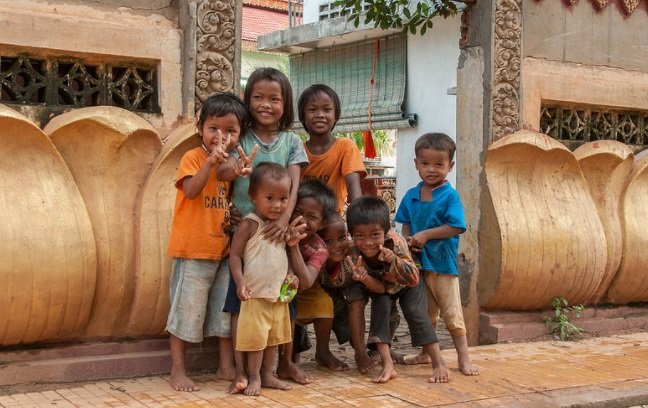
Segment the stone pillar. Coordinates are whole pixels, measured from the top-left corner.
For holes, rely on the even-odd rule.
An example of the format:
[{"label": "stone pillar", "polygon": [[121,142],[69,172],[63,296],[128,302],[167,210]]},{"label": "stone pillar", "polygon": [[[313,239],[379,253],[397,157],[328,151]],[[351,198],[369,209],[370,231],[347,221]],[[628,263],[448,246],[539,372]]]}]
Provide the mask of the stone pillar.
[{"label": "stone pillar", "polygon": [[480,229],[482,217],[489,212],[483,207],[487,204],[483,167],[486,151],[490,143],[519,129],[520,117],[520,94],[521,30],[521,0],[481,0],[468,3],[467,9],[462,17],[462,34],[457,83],[457,188],[462,198],[466,214],[467,231],[462,235],[459,251],[462,299],[468,334],[469,344],[474,345],[479,342],[479,322],[480,304],[478,294],[480,263],[480,240],[488,238]]},{"label": "stone pillar", "polygon": [[184,33],[182,65],[183,71],[183,116],[192,118],[200,108],[204,100],[212,93],[229,92],[239,93],[241,54],[242,11],[242,2],[234,0],[181,0],[179,8],[179,16],[180,26]]}]

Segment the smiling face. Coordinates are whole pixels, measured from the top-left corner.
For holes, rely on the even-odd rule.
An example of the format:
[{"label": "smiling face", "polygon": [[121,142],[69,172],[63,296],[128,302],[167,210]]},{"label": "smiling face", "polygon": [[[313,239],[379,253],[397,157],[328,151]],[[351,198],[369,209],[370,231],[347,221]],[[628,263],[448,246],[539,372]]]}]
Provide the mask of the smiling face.
[{"label": "smiling face", "polygon": [[343,261],[348,252],[349,241],[346,227],[346,223],[340,218],[327,224],[320,234],[321,237],[327,246],[329,252],[329,256],[326,262],[337,263]]},{"label": "smiling face", "polygon": [[274,179],[268,176],[264,176],[261,183],[260,182],[253,194],[251,194],[251,200],[255,207],[255,213],[263,219],[273,221],[278,219],[286,210],[290,193],[291,181],[289,177],[283,177],[279,179]]},{"label": "smiling face", "polygon": [[250,114],[254,120],[254,128],[260,130],[274,131],[278,130],[278,124],[284,112],[284,100],[280,83],[276,81],[266,80],[258,80],[253,86],[250,96],[249,106]]},{"label": "smiling face", "polygon": [[324,222],[323,214],[324,210],[322,205],[318,201],[311,197],[305,197],[298,200],[293,213],[293,219],[297,216],[302,216],[307,227],[304,232],[307,236],[308,239],[321,228]]},{"label": "smiling face", "polygon": [[423,148],[418,151],[415,160],[415,165],[421,179],[427,187],[432,188],[438,187],[440,185],[444,182],[448,174],[453,168],[454,162],[450,160],[449,153],[446,151],[438,150],[430,148]]},{"label": "smiling face", "polygon": [[335,104],[329,95],[323,92],[319,92],[308,100],[304,107],[304,124],[310,136],[325,136],[329,135],[336,122],[335,113]]},{"label": "smiling face", "polygon": [[361,253],[363,257],[372,259],[378,256],[381,247],[385,241],[385,231],[381,225],[377,223],[370,224],[358,224],[353,227],[352,237],[355,248]]},{"label": "smiling face", "polygon": [[198,132],[202,139],[203,144],[211,151],[218,140],[219,134],[219,129],[222,137],[222,144],[227,138],[228,133],[230,138],[228,147],[227,145],[225,150],[229,150],[238,143],[241,131],[240,122],[236,115],[232,113],[221,116],[208,116],[198,129]]}]

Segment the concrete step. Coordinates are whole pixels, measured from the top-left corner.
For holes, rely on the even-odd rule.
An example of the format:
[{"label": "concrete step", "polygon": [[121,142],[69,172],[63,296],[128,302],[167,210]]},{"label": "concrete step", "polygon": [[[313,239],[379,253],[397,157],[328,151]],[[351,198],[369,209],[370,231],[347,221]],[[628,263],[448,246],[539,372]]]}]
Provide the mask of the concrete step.
[{"label": "concrete step", "polygon": [[[57,383],[168,374],[170,366],[170,356],[168,339],[151,339],[134,341],[71,345],[38,349],[0,352],[0,386],[34,383]],[[215,369],[218,361],[218,351],[215,341],[209,340],[200,345],[193,345],[187,348],[186,363],[189,370],[200,370]]]},{"label": "concrete step", "polygon": [[[503,311],[481,312],[480,317],[480,344],[493,344],[502,342],[532,340],[549,336],[549,331],[545,324],[546,317],[552,315],[553,311],[548,311],[542,312],[519,312]],[[580,318],[571,317],[570,321],[587,332],[596,334],[613,333],[625,330],[631,330],[648,329],[648,307],[631,307],[625,306],[614,308],[588,308],[582,313]]]}]

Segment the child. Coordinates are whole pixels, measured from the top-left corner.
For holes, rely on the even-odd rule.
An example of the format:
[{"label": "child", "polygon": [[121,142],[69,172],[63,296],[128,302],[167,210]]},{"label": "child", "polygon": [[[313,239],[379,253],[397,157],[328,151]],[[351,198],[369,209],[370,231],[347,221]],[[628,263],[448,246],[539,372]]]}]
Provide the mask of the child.
[{"label": "child", "polygon": [[348,366],[336,358],[329,349],[330,334],[333,322],[333,304],[331,298],[321,286],[318,278],[328,257],[328,251],[326,245],[317,233],[336,213],[337,204],[336,197],[332,190],[321,181],[316,179],[302,181],[298,190],[298,200],[293,216],[301,216],[307,227],[304,232],[306,236],[299,242],[299,246],[293,246],[289,248],[289,255],[293,270],[300,280],[300,290],[297,295],[297,320],[300,325],[305,325],[313,323],[315,329],[316,343],[316,349],[315,358],[318,363],[334,370],[346,370]]},{"label": "child", "polygon": [[337,209],[341,214],[347,201],[351,202],[362,195],[360,182],[367,174],[358,149],[352,140],[344,138],[335,138],[331,132],[339,119],[341,110],[339,98],[335,91],[326,85],[318,84],[305,88],[298,101],[298,116],[309,136],[309,140],[305,144],[306,153],[310,164],[303,170],[302,179],[319,178],[330,186],[335,193],[338,201]]},{"label": "child", "polygon": [[420,281],[417,268],[410,256],[406,241],[390,229],[389,209],[387,204],[380,198],[364,196],[350,204],[347,210],[347,220],[348,228],[359,256],[353,262],[354,274],[362,276],[365,272],[383,281],[385,289],[383,294],[371,293],[371,317],[368,344],[374,344],[382,360],[382,371],[372,381],[378,383],[385,383],[396,376],[390,350],[391,338],[389,316],[394,302],[398,300],[412,336],[412,345],[422,345],[424,353],[428,355],[433,365],[433,375],[428,381],[433,382],[447,382],[449,372],[441,356],[436,334],[430,320],[424,311],[427,307],[424,288]]},{"label": "child", "polygon": [[[249,195],[255,208],[237,227],[232,240],[230,256],[230,269],[237,288],[237,294],[241,302],[237,331],[236,351],[247,352],[248,383],[244,391],[244,395],[259,396],[262,385],[274,388],[289,389],[289,386],[273,376],[272,369],[276,355],[277,345],[291,341],[290,317],[287,303],[277,301],[283,283],[287,282],[295,289],[298,284],[298,279],[289,273],[289,266],[284,242],[266,240],[263,235],[265,225],[280,218],[287,209],[291,187],[291,180],[286,168],[276,163],[262,162],[254,169],[250,177]],[[260,367],[264,363],[263,373]]]},{"label": "child", "polygon": [[[353,275],[353,264],[348,256],[349,244],[346,222],[337,212],[329,218],[326,225],[319,234],[325,243],[329,252],[329,256],[325,265],[320,274],[321,285],[331,297],[334,308],[334,318],[332,327],[326,334],[326,338],[330,341],[330,330],[334,332],[339,344],[343,344],[350,340],[355,350],[356,362],[361,372],[366,372],[371,366],[372,361],[367,354],[364,339],[364,310],[368,299],[362,298],[354,298],[350,289],[354,287],[353,282],[357,281],[364,284],[361,287],[363,295],[369,286],[375,292],[384,292],[384,283],[366,274],[362,276]],[[348,369],[347,364],[343,363],[342,370]],[[353,326],[348,322],[354,321]]]},{"label": "child", "polygon": [[[399,206],[396,216],[396,221],[402,224],[402,231],[412,251],[419,254],[421,267],[427,288],[428,314],[436,328],[440,313],[452,337],[457,352],[460,371],[466,375],[479,375],[479,369],[472,365],[468,352],[466,332],[463,318],[458,279],[457,258],[459,235],[466,230],[463,209],[459,196],[445,178],[454,166],[453,158],[456,147],[454,141],[443,133],[428,133],[421,136],[415,143],[415,166],[422,180],[418,185],[407,192]],[[421,354],[413,358],[404,360],[409,364],[429,363],[427,356]]]},{"label": "child", "polygon": [[231,379],[234,375],[232,342],[230,336],[230,313],[221,313],[229,281],[227,255],[229,248],[229,222],[228,201],[229,183],[216,180],[216,167],[228,156],[225,152],[238,142],[239,136],[247,119],[247,112],[241,100],[232,94],[211,95],[204,103],[197,123],[198,135],[203,145],[185,153],[178,168],[176,186],[177,190],[172,230],[168,250],[169,256],[175,257],[170,278],[170,307],[166,329],[170,336],[170,348],[172,363],[170,381],[171,386],[177,391],[197,391],[198,387],[187,376],[185,370],[186,342],[201,342],[204,336],[219,336],[219,359],[218,378]]},{"label": "child", "polygon": [[[287,168],[292,182],[286,211],[277,219],[265,224],[263,236],[272,241],[283,241],[288,228],[289,220],[295,205],[301,169],[308,161],[303,145],[298,136],[288,130],[292,125],[294,117],[292,91],[288,78],[281,72],[273,68],[258,68],[250,76],[245,89],[244,100],[250,114],[251,126],[241,139],[238,148],[230,153],[230,157],[219,168],[217,175],[219,179],[233,181],[232,203],[238,212],[244,217],[253,210],[254,206],[248,194],[250,181],[241,170],[251,165],[253,167],[262,162],[275,162]],[[236,338],[236,321],[240,305],[234,284],[231,280],[224,310],[232,313],[233,338]],[[241,392],[246,386],[245,373],[238,369],[243,366],[237,363],[237,376],[227,390],[231,393]],[[289,376],[299,383],[307,383],[313,380],[295,366]],[[236,353],[236,362],[242,361],[241,353]]]}]

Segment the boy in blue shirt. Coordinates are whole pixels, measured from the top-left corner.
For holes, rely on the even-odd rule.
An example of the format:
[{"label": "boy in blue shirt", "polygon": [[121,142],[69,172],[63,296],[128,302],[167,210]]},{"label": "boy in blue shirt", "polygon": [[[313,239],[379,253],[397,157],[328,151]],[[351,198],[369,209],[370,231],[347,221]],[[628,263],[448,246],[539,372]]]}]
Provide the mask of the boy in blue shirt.
[{"label": "boy in blue shirt", "polygon": [[[469,357],[465,325],[463,317],[459,286],[457,259],[459,236],[466,228],[462,204],[458,194],[445,178],[454,165],[455,142],[444,133],[427,133],[418,138],[415,145],[415,164],[422,181],[406,193],[398,209],[395,220],[402,225],[402,233],[414,255],[418,255],[421,273],[425,280],[428,297],[428,314],[435,328],[441,315],[453,340],[458,355],[459,369],[465,375],[479,375],[479,369],[473,365]],[[406,364],[430,363],[429,355],[422,353],[412,358],[405,359]]]}]

